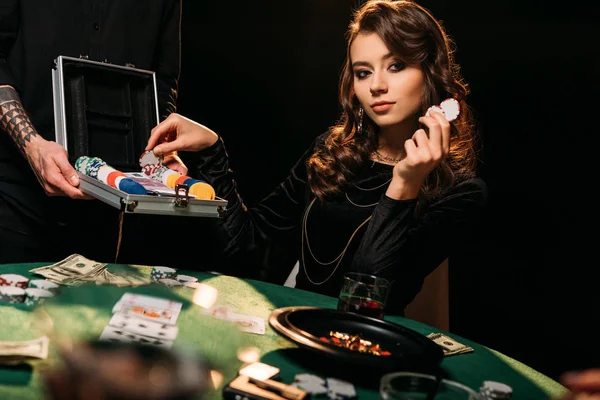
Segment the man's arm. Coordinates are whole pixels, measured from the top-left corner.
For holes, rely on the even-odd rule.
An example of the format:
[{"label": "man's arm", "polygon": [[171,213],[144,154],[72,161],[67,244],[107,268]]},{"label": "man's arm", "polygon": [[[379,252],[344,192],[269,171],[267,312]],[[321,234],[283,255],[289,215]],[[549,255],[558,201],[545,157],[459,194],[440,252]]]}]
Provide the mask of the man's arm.
[{"label": "man's arm", "polygon": [[0,88],[0,129],[10,135],[15,144],[28,161],[32,169],[47,195],[52,196],[68,196],[72,198],[91,198],[78,189],[79,179],[74,169],[69,162],[66,150],[56,142],[46,140],[39,135],[33,126],[23,107],[17,91],[11,86],[3,84]]},{"label": "man's arm", "polygon": [[0,86],[0,126],[2,130],[9,134],[23,155],[26,156],[26,147],[32,140],[38,136],[37,132],[33,127],[29,118],[24,110],[17,92],[12,86]]}]

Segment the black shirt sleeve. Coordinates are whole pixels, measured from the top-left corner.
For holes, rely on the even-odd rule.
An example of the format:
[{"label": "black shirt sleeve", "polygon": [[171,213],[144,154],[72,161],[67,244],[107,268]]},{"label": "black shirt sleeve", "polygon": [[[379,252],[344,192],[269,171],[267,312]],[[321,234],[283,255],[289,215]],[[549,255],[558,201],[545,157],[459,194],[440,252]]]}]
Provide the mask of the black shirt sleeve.
[{"label": "black shirt sleeve", "polygon": [[[415,216],[416,200],[393,200],[384,194],[375,211],[353,260],[352,269],[381,276],[395,282],[393,292],[395,296],[394,302],[406,305],[418,293],[424,279],[457,249],[465,250],[466,243],[465,239],[469,237],[476,226],[486,202],[487,192],[485,183],[480,178],[472,178],[459,183],[438,200],[427,206],[419,216]],[[421,282],[415,287],[414,282]]]},{"label": "black shirt sleeve", "polygon": [[299,228],[302,213],[306,205],[307,193],[306,159],[313,151],[312,147],[307,150],[291,170],[287,178],[275,188],[273,192],[251,209],[246,207],[236,189],[236,185],[224,145],[223,140],[219,139],[213,146],[198,153],[196,162],[199,176],[213,186],[217,196],[222,198],[228,202],[226,210],[219,219],[223,229],[218,230],[226,234],[220,241],[226,243],[224,256],[230,256],[240,251],[254,250],[258,247],[262,247],[275,238],[288,235],[293,235],[294,231]]},{"label": "black shirt sleeve", "polygon": [[18,0],[5,0],[0,3],[0,85],[10,85],[16,88],[17,84],[7,62],[7,59],[12,48],[18,32],[19,15],[18,10],[19,4]]}]

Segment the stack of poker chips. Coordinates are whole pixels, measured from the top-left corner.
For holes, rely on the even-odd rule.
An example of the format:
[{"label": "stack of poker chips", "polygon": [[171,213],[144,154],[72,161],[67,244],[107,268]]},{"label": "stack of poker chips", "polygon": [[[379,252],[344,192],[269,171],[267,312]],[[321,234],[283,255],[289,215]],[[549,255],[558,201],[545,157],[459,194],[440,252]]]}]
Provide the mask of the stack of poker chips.
[{"label": "stack of poker chips", "polygon": [[484,381],[481,386],[479,392],[485,399],[496,400],[509,400],[512,395],[512,388],[504,383],[493,381]]},{"label": "stack of poker chips", "polygon": [[12,304],[24,302],[25,298],[25,290],[27,287],[29,280],[25,277],[21,275],[15,274],[2,274],[0,277],[0,302],[8,303]]},{"label": "stack of poker chips", "polygon": [[59,285],[55,283],[48,280],[42,279],[33,279],[29,281],[28,289],[29,288],[42,289],[48,291],[52,293],[57,293],[59,290]]},{"label": "stack of poker chips", "polygon": [[42,303],[48,299],[54,296],[54,294],[48,290],[36,288],[26,288],[25,291],[25,296],[24,303],[28,306],[33,306]]},{"label": "stack of poker chips", "polygon": [[100,181],[112,187],[129,194],[133,194],[146,195],[148,192],[142,185],[130,178],[124,173],[115,169],[107,164],[101,159],[97,157],[80,156],[75,163],[75,169],[84,174]]},{"label": "stack of poker chips", "polygon": [[0,287],[17,287],[23,289],[27,288],[29,279],[21,275],[13,274],[2,274],[0,277]]},{"label": "stack of poker chips", "polygon": [[188,193],[199,199],[206,199],[211,200],[215,199],[215,192],[213,187],[204,181],[192,178],[186,175],[181,174],[164,166],[163,166],[156,169],[154,173],[150,175],[153,179],[161,182],[168,187],[175,189],[177,185],[188,185]]},{"label": "stack of poker chips", "polygon": [[173,279],[176,275],[176,270],[173,268],[161,266],[156,266],[152,268],[151,273],[150,275],[153,282],[157,282],[162,279]]},{"label": "stack of poker chips", "polygon": [[186,175],[181,174],[167,167],[162,164],[162,159],[154,154],[152,149],[143,153],[140,157],[140,165],[144,174],[161,183],[170,188],[174,189],[179,185],[187,185],[188,189],[188,193],[199,199],[206,199],[211,200],[215,199],[215,192],[213,187],[204,181],[192,178]]},{"label": "stack of poker chips", "polygon": [[0,302],[8,303],[12,304],[19,303],[23,303],[26,297],[25,290],[19,287],[11,286],[0,286]]}]

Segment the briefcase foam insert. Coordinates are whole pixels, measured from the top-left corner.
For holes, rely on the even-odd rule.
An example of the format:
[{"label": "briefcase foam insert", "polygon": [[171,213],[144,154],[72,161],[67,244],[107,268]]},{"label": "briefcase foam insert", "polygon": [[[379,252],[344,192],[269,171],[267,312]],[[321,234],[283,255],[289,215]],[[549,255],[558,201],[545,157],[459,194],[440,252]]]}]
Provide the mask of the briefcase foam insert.
[{"label": "briefcase foam insert", "polygon": [[152,129],[157,123],[156,101],[153,75],[124,69],[65,60],[64,73],[65,113],[69,158],[72,163],[82,155],[101,158],[108,164],[121,171],[140,171],[139,156],[143,153]]}]

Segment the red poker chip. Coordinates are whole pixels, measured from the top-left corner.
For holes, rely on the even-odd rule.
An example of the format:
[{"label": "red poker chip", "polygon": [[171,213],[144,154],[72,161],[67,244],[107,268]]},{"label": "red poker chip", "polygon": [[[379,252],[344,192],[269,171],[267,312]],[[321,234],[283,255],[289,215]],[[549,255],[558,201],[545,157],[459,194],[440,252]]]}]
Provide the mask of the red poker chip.
[{"label": "red poker chip", "polygon": [[28,286],[29,279],[21,275],[15,274],[2,274],[0,277],[0,286],[9,286],[16,287],[24,289]]}]

